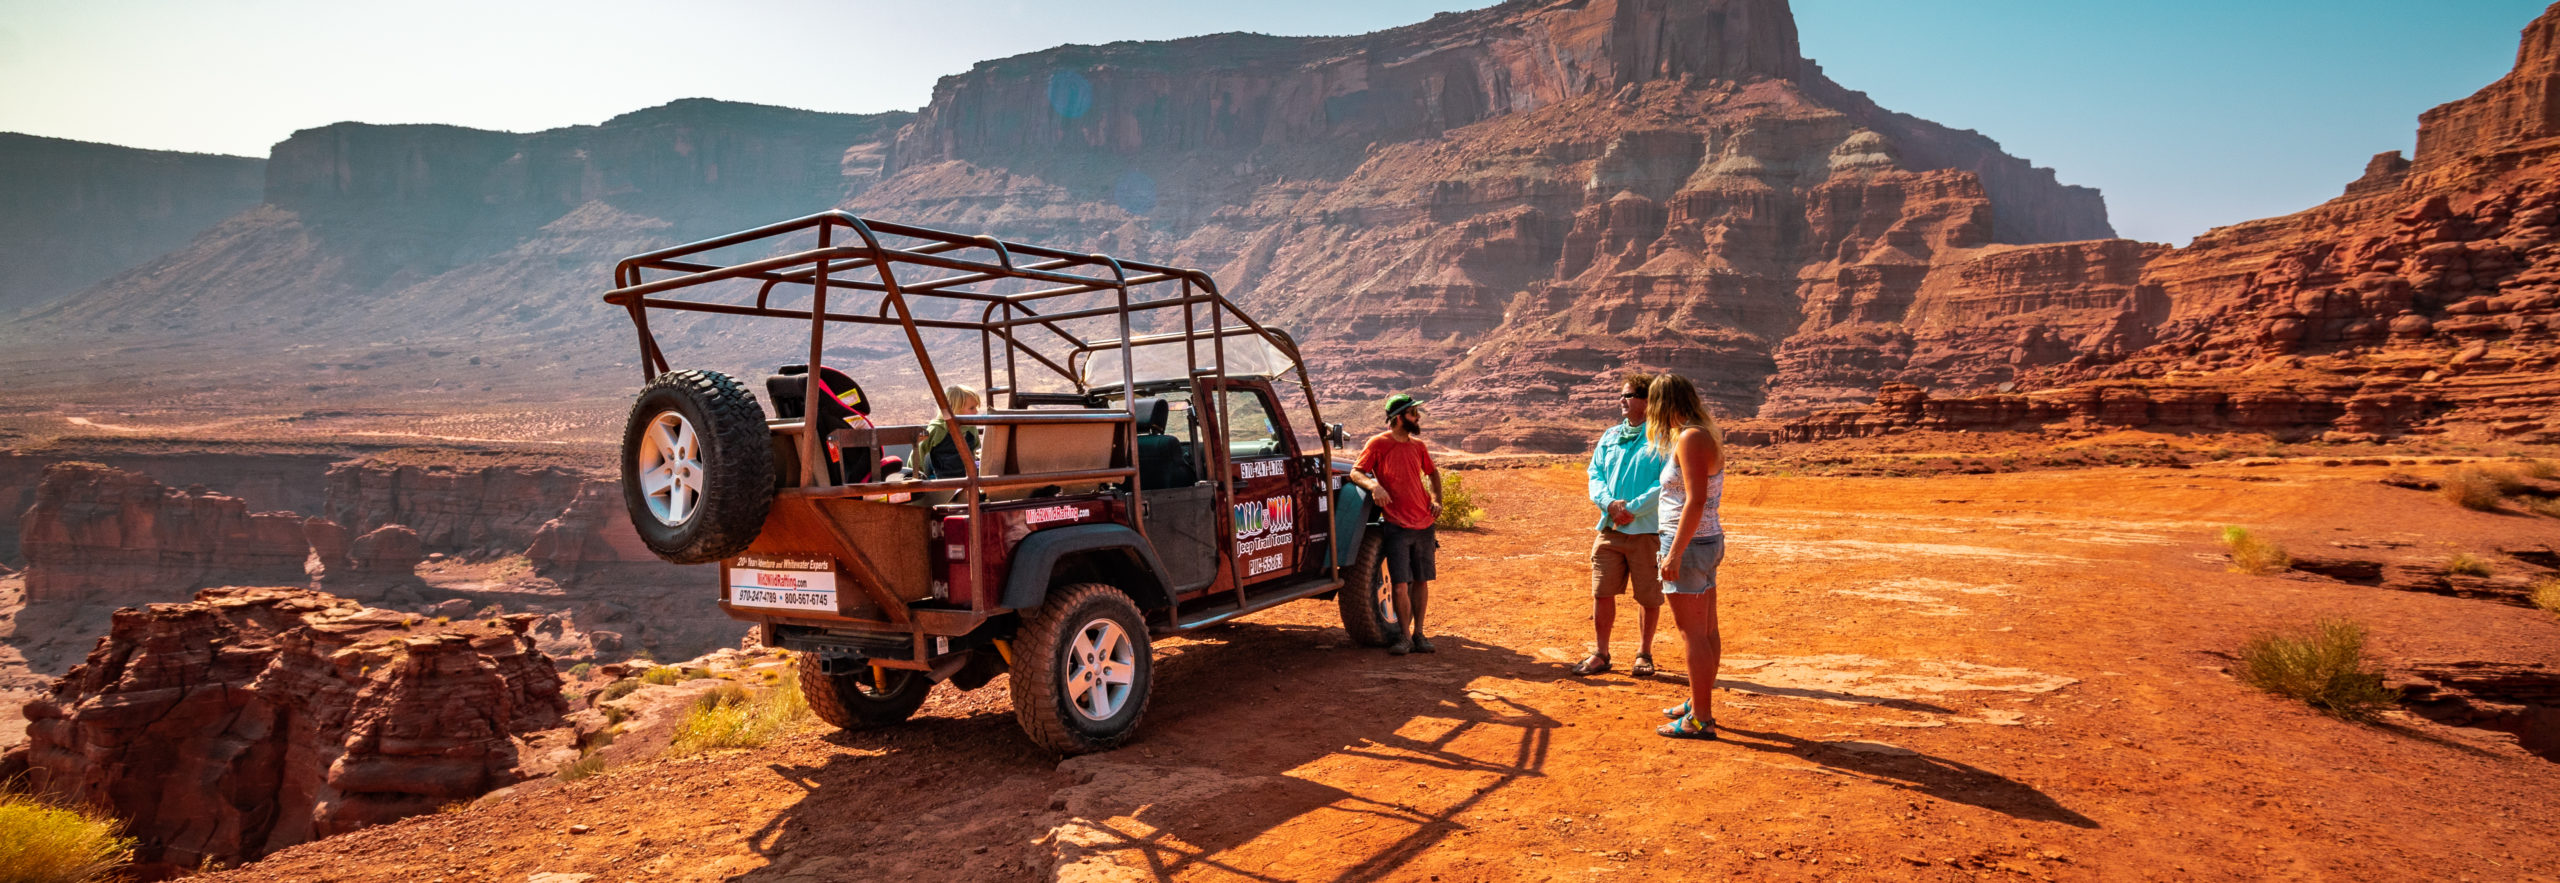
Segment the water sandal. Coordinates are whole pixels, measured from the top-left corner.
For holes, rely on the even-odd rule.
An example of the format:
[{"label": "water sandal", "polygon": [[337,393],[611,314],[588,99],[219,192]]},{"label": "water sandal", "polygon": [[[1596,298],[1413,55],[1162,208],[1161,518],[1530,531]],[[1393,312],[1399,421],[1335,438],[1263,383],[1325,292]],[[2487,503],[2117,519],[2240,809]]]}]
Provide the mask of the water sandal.
[{"label": "water sandal", "polygon": [[1608,672],[1612,668],[1610,657],[1604,653],[1594,653],[1572,669],[1571,673],[1578,676],[1590,676]]},{"label": "water sandal", "polygon": [[1679,739],[1716,740],[1718,736],[1713,724],[1701,724],[1693,714],[1684,714],[1675,720],[1656,729],[1657,734],[1669,738]]},{"label": "water sandal", "polygon": [[1664,717],[1676,719],[1691,714],[1692,703],[1685,699],[1680,705],[1660,709]]},{"label": "water sandal", "polygon": [[1651,677],[1656,671],[1655,663],[1649,654],[1640,654],[1631,669],[1631,675],[1635,677]]}]

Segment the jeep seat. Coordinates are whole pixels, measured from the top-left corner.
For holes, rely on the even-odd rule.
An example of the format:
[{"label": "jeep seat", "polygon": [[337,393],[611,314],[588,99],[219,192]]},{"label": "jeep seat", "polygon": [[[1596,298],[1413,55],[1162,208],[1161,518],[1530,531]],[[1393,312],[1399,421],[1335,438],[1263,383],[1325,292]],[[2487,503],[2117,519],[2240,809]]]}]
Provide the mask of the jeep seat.
[{"label": "jeep seat", "polygon": [[[819,376],[823,397],[811,422],[813,430],[833,445],[838,431],[853,429],[857,417],[865,431],[869,430],[870,404],[858,383],[837,368],[821,366]],[[805,396],[808,368],[805,364],[784,365],[766,379],[767,391],[777,418],[790,419],[808,417]],[[828,464],[829,482],[837,484],[869,480],[876,464],[872,445],[866,444],[837,448],[838,457]],[[862,472],[848,476],[847,464]]]},{"label": "jeep seat", "polygon": [[1140,398],[1135,403],[1138,425],[1136,443],[1140,488],[1150,490],[1191,486],[1199,479],[1180,439],[1165,432],[1171,410],[1169,402],[1162,398]]}]

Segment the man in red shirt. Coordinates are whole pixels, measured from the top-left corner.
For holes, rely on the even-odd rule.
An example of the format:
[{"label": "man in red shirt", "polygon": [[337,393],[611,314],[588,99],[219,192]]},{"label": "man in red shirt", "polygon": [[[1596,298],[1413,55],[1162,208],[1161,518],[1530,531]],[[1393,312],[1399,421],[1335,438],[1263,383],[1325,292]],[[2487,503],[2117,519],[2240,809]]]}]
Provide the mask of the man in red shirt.
[{"label": "man in red shirt", "polygon": [[1419,402],[1410,395],[1400,393],[1386,400],[1387,430],[1368,439],[1349,479],[1367,491],[1385,511],[1383,552],[1392,585],[1391,602],[1398,619],[1406,625],[1406,634],[1387,649],[1395,655],[1436,650],[1422,634],[1429,581],[1436,576],[1436,521],[1441,508],[1441,480],[1426,445],[1420,440],[1423,413]]}]

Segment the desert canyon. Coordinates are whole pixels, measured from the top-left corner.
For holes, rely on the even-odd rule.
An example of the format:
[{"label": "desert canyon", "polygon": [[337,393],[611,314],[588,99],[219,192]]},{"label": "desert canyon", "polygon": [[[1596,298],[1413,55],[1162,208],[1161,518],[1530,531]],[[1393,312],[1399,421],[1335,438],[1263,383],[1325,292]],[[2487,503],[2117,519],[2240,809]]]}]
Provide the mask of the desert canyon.
[{"label": "desert canyon", "polygon": [[[0,771],[115,814],[137,840],[137,874],[238,880],[1441,879],[1971,879],[2560,878],[2560,618],[2535,607],[2532,586],[2560,576],[2560,480],[2518,474],[2486,511],[2432,493],[2461,471],[2560,458],[2560,5],[2527,23],[2507,76],[2417,116],[2415,151],[2381,153],[2331,201],[2168,245],[2116,238],[2103,197],[1970,132],[1885,109],[1804,57],[1786,0],[1521,0],[1355,37],[1216,36],[1043,49],[945,76],[920,110],[856,116],[694,98],[547,132],[339,123],[298,131],[263,158],[204,156],[0,134],[0,657]],[[654,558],[625,515],[614,448],[638,377],[626,315],[598,300],[623,256],[829,209],[1206,269],[1250,310],[1300,341],[1330,419],[1367,433],[1386,394],[1429,390],[1438,446],[1490,496],[1486,526],[1449,540],[1451,650],[1421,666],[1380,666],[1309,607],[1159,644],[1158,729],[1122,751],[1061,761],[1019,743],[1003,697],[941,688],[905,729],[799,735],[765,750],[658,756],[688,702],[779,664],[712,605],[714,575]],[[1629,368],[1696,376],[1735,448],[1729,721],[1749,748],[1684,758],[1646,735],[1677,681],[1565,676],[1587,634],[1581,458]],[[2232,653],[2251,635],[2318,615],[2366,620],[2400,704],[2376,725],[2334,720],[2234,681]],[[760,377],[798,344],[708,320],[673,325],[676,364]],[[888,408],[928,405],[898,340],[840,346]],[[2216,531],[2245,524],[2295,553],[2274,576],[2231,573]],[[677,662],[687,678],[606,695],[659,665]]]}]

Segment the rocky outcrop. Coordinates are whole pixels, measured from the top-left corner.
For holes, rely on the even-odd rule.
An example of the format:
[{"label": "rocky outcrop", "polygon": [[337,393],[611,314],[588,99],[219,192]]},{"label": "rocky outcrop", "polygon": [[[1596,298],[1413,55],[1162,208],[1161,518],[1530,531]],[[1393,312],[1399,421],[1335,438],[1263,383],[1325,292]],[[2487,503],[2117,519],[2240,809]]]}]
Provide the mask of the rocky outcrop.
[{"label": "rocky outcrop", "polygon": [[[2004,278],[1947,263],[1934,270],[1955,310],[1842,329],[1814,328],[1782,347],[1767,417],[1801,419],[1781,437],[1813,437],[1980,419],[2011,421],[2091,420],[2121,426],[2245,428],[2348,442],[2447,431],[2485,439],[2560,442],[2550,414],[2560,413],[2560,127],[2548,100],[2560,71],[2553,44],[2560,18],[2557,6],[2526,28],[2514,73],[2473,95],[2421,115],[2417,157],[2379,154],[2339,198],[2298,214],[2217,229],[2174,251],[2119,242],[2038,246],[2048,264],[2080,251],[2083,266],[2020,301],[2041,315],[2018,317],[2003,310]],[[1921,406],[1908,390],[1889,393],[1870,408],[1807,415],[1826,406],[1857,405],[1861,392],[1890,382],[1939,391]],[[2008,389],[2037,390],[2031,400],[1995,394]],[[1932,334],[1946,342],[1925,356]],[[1994,253],[1975,262],[2017,259]]]},{"label": "rocky outcrop", "polygon": [[537,529],[526,554],[539,573],[563,582],[572,582],[606,568],[664,564],[644,544],[630,522],[619,481],[592,480],[584,483],[566,509]]},{"label": "rocky outcrop", "polygon": [[29,600],[36,603],[126,599],[153,600],[177,596],[201,586],[243,582],[303,583],[310,550],[300,517],[292,513],[252,513],[241,500],[199,488],[174,489],[142,475],[100,465],[74,462],[50,465],[20,526],[20,544],[29,562],[26,577]]},{"label": "rocky outcrop", "polygon": [[9,211],[0,212],[0,316],[43,305],[177,247],[221,219],[255,205],[260,199],[262,159],[148,150],[0,132],[0,201]]},{"label": "rocky outcrop", "polygon": [[390,525],[401,525],[412,531],[423,550],[455,554],[499,555],[523,552],[546,521],[561,513],[590,478],[579,472],[555,466],[517,464],[431,463],[370,459],[339,464],[327,474],[327,517],[360,536]]},{"label": "rocky outcrop", "polygon": [[88,659],[27,707],[30,744],[11,762],[38,791],[111,810],[140,841],[136,861],[145,873],[184,872],[210,860],[236,864],[288,845],[432,810],[542,772],[525,768],[530,744],[566,714],[559,676],[526,634],[529,616],[436,623],[306,590],[226,587],[204,591],[194,601],[123,610]]}]

